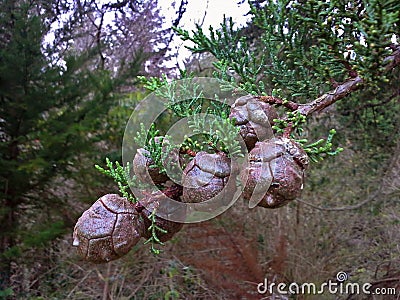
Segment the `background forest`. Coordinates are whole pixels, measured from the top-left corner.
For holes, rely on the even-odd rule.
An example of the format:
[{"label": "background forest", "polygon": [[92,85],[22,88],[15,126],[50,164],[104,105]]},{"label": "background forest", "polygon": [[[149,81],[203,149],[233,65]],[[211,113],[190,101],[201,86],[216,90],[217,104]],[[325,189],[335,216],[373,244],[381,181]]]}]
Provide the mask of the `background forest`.
[{"label": "background forest", "polygon": [[[0,299],[260,299],[267,296],[257,294],[257,284],[266,278],[276,282],[312,282],[318,284],[334,279],[338,272],[347,272],[350,282],[371,283],[373,287],[394,287],[398,294],[392,296],[342,295],[314,295],[269,296],[273,299],[399,299],[400,295],[400,141],[399,137],[400,79],[400,4],[397,0],[249,1],[251,9],[243,12],[251,17],[247,25],[239,28],[229,19],[221,19],[221,27],[189,32],[179,27],[188,0],[172,2],[174,12],[169,19],[162,15],[158,0],[74,1],[2,0],[0,7]],[[311,141],[326,138],[333,127],[337,132],[332,143],[345,149],[340,154],[311,165],[302,196],[288,205],[274,210],[265,209],[249,210],[246,204],[240,201],[218,218],[198,224],[188,225],[164,246],[159,256],[151,254],[148,247],[139,243],[127,256],[103,265],[95,265],[80,260],[72,246],[72,229],[78,217],[101,195],[118,191],[117,185],[94,169],[94,164],[104,164],[105,158],[121,162],[121,144],[126,123],[135,105],[150,92],[139,75],[148,78],[147,85],[166,75],[170,80],[188,75],[220,78],[254,95],[271,95],[301,104],[308,103],[320,97],[330,97],[330,105],[320,111],[308,113],[301,135]],[[172,66],[171,59],[177,55],[171,42],[176,35],[186,42],[193,54],[185,63],[184,71]]]}]

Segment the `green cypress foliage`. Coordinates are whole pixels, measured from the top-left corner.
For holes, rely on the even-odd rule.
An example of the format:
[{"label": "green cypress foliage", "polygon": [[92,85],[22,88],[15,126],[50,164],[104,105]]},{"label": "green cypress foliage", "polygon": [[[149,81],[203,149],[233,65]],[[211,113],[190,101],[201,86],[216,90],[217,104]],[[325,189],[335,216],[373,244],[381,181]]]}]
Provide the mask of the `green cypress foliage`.
[{"label": "green cypress foliage", "polygon": [[[199,27],[191,33],[182,29],[175,29],[182,39],[191,41],[196,45],[188,48],[195,53],[209,52],[217,58],[215,65],[218,71],[215,75],[224,79],[234,78],[242,88],[259,95],[273,92],[289,100],[303,101],[312,99],[332,88],[331,83],[344,81],[347,77],[361,76],[372,87],[376,87],[379,82],[387,82],[389,78],[385,71],[385,57],[391,53],[390,45],[394,37],[399,38],[399,14],[400,4],[396,1],[316,1],[290,1],[268,1],[263,5],[252,5],[250,13],[253,17],[247,28],[236,30],[231,19],[225,19],[218,30],[211,27],[208,35]],[[247,38],[249,29],[262,33],[258,38]]]},{"label": "green cypress foliage", "polygon": [[[326,93],[331,93],[342,83],[352,79],[360,80],[357,90],[349,92],[345,99],[336,103],[337,119],[341,125],[351,124],[352,130],[347,133],[351,139],[359,141],[362,149],[381,148],[385,146],[394,147],[399,108],[398,97],[399,69],[393,69],[393,54],[399,51],[398,43],[400,38],[400,3],[396,1],[356,0],[352,1],[330,0],[289,1],[285,0],[274,1],[250,1],[252,20],[243,28],[237,29],[231,19],[224,19],[219,30],[211,27],[208,34],[198,26],[193,32],[177,28],[176,30],[183,40],[190,40],[195,45],[188,48],[195,53],[211,53],[216,59],[214,76],[227,81],[255,95],[270,95],[278,97],[285,101],[292,101],[298,103],[307,103]],[[338,129],[338,139],[342,132]],[[300,128],[306,128],[306,122]]]},{"label": "green cypress foliage", "polygon": [[[54,193],[56,182],[61,182],[61,187],[69,178],[83,180],[81,161],[88,162],[91,169],[96,160],[100,159],[97,143],[106,135],[104,122],[111,107],[116,105],[115,98],[118,86],[124,83],[124,78],[113,78],[108,70],[89,68],[84,64],[91,61],[92,49],[78,53],[64,53],[62,58],[56,63],[50,54],[58,52],[58,48],[44,48],[44,39],[50,29],[44,15],[39,15],[36,11],[38,3],[26,1],[5,1],[1,3],[0,26],[0,172],[0,267],[0,280],[7,282],[8,262],[29,248],[41,245],[64,233],[65,226],[71,226],[70,208]],[[140,59],[131,63],[136,76]],[[45,223],[39,226],[34,223],[39,220]],[[84,182],[88,187],[91,182]]]}]

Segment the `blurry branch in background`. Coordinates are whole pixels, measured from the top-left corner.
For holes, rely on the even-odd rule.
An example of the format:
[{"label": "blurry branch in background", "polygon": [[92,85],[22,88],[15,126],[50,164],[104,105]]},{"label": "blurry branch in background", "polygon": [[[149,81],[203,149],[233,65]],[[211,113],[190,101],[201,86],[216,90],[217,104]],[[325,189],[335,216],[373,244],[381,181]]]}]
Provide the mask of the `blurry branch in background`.
[{"label": "blurry branch in background", "polygon": [[[313,208],[318,210],[329,211],[336,211],[353,210],[361,208],[361,207],[370,202],[377,199],[382,192],[381,188],[380,188],[371,194],[363,201],[355,205],[348,206],[330,207],[324,207],[313,204],[300,199],[295,200],[297,201]],[[324,202],[332,202],[329,200],[324,200]]]},{"label": "blurry branch in background", "polygon": [[[367,204],[375,200],[382,201],[382,198],[389,199],[390,197],[400,195],[400,141],[398,141],[396,149],[394,152],[395,154],[392,158],[388,164],[387,168],[382,172],[382,176],[379,176],[380,180],[376,184],[376,190],[368,195],[365,200],[362,201],[357,204],[348,206],[328,207],[324,207],[313,204],[297,198],[297,201],[311,207],[315,209],[327,211],[336,211],[353,210],[358,209]],[[322,201],[325,203],[332,203],[331,199]]]},{"label": "blurry branch in background", "polygon": [[[177,17],[175,19],[172,23],[172,27],[177,27],[180,23],[181,20],[183,16],[186,11],[187,6],[188,2],[187,0],[181,0],[180,3],[179,7],[176,13]],[[175,34],[171,34],[171,35],[167,44],[168,47],[170,43],[171,43],[173,38],[174,38]]]},{"label": "blurry branch in background", "polygon": [[178,26],[183,16],[183,15],[186,11],[187,6],[188,2],[187,0],[181,0],[180,5],[177,12],[177,16],[175,20],[173,22],[173,26]]},{"label": "blurry branch in background", "polygon": [[[377,183],[378,188],[363,201],[355,205],[335,207],[323,207],[298,199],[299,202],[318,210],[332,211],[355,210],[374,200],[379,200],[383,195],[387,198],[396,194],[400,191],[400,143],[398,141],[394,157],[391,160],[387,168],[381,177],[381,182]],[[352,92],[359,89],[362,85],[364,81],[361,77],[357,76],[355,78],[351,78],[339,85],[334,90],[327,93],[318,98],[313,101],[306,104],[300,104],[297,111],[306,116],[310,115],[315,112],[318,112],[329,106],[348,95]],[[389,72],[400,64],[400,45],[391,45],[393,53],[384,59],[384,63],[386,63],[385,71]],[[397,94],[390,98],[386,101],[388,102],[399,95]],[[331,201],[323,201],[327,203]]]},{"label": "blurry branch in background", "polygon": [[206,18],[209,5],[209,0],[207,0],[206,6],[203,16],[202,21],[198,24],[202,27],[203,27],[205,19]]}]

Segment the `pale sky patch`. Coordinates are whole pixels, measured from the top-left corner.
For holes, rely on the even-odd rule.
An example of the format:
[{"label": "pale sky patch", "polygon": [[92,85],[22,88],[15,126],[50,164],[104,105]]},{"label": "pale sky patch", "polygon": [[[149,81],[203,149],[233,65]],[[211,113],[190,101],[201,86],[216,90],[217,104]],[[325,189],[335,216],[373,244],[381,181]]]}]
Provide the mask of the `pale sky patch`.
[{"label": "pale sky patch", "polygon": [[[231,16],[237,27],[244,26],[249,19],[250,21],[250,16],[244,16],[249,12],[250,8],[247,2],[240,5],[237,4],[238,1],[232,0],[189,0],[186,11],[179,25],[180,28],[183,28],[189,31],[195,30],[195,24],[201,24],[205,33],[208,33],[208,29],[211,25],[215,29],[219,28],[221,23],[223,22],[224,15],[228,18]],[[190,42],[184,42],[177,37],[173,41],[173,46],[178,48],[178,59],[170,63],[174,64],[178,64],[183,67],[182,63],[184,59],[189,58],[192,53],[183,46],[187,45],[191,45]],[[160,2],[162,9],[167,16],[169,8],[164,5],[168,2]]]}]

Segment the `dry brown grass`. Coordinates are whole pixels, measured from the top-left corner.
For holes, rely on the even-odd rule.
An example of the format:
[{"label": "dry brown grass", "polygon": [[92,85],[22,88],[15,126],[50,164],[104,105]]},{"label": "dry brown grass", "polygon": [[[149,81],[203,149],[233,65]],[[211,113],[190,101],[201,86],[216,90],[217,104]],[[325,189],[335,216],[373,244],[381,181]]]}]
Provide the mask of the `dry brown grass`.
[{"label": "dry brown grass", "polygon": [[[124,258],[105,265],[95,265],[80,261],[71,245],[71,235],[54,243],[45,250],[25,252],[24,259],[14,264],[13,287],[19,299],[262,299],[274,299],[271,295],[257,295],[257,284],[267,278],[271,282],[311,282],[317,284],[333,280],[340,270],[348,273],[352,282],[364,283],[369,282],[375,287],[395,287],[400,294],[400,230],[398,168],[397,160],[390,164],[396,167],[384,174],[395,174],[384,176],[378,172],[373,173],[358,154],[348,151],[337,158],[325,162],[318,168],[312,168],[308,174],[306,188],[301,199],[305,203],[296,201],[280,209],[270,210],[261,208],[250,210],[240,200],[227,212],[215,219],[204,223],[188,225],[171,241],[167,243],[162,254],[157,257],[150,254],[147,246],[139,245]],[[386,184],[390,187],[391,193],[382,193],[358,209],[333,211],[316,209],[304,203],[320,207],[339,207],[356,204],[373,194],[376,188]],[[290,299],[400,299],[396,297],[374,297],[343,295],[298,295]]]}]

